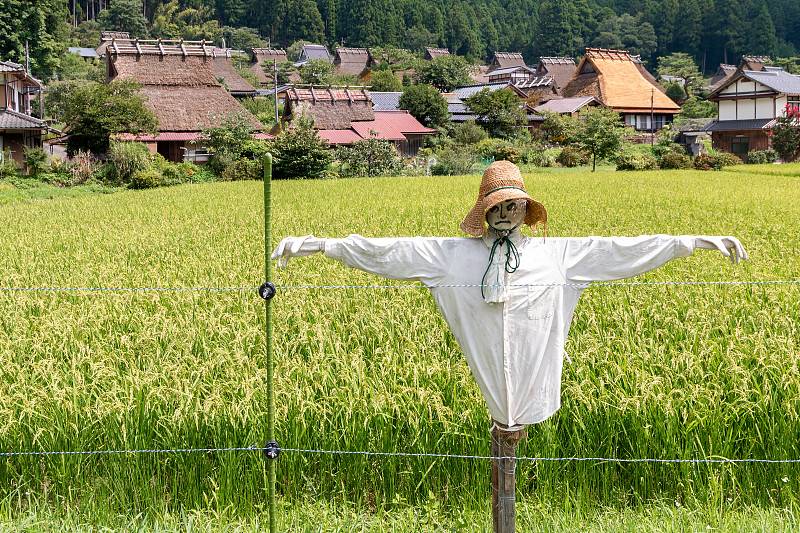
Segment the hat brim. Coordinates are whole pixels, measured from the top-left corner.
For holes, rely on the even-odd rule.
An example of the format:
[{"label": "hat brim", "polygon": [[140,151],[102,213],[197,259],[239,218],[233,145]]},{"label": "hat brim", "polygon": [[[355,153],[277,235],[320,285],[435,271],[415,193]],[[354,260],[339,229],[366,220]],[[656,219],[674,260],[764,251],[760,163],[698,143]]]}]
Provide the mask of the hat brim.
[{"label": "hat brim", "polygon": [[514,188],[504,188],[493,191],[484,198],[479,198],[459,226],[464,232],[477,237],[487,233],[485,221],[487,212],[494,206],[506,200],[525,199],[527,203],[527,213],[523,223],[533,228],[538,224],[546,224],[547,218],[546,208],[539,202],[534,200],[524,191]]}]

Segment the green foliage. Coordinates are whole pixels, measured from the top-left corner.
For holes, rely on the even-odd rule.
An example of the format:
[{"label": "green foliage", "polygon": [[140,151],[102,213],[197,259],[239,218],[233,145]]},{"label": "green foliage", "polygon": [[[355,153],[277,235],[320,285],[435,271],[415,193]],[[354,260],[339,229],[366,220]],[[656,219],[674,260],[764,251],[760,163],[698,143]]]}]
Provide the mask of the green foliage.
[{"label": "green foliage", "polygon": [[[659,77],[664,76],[669,76],[679,78],[683,80],[679,85],[682,90],[678,94],[682,93],[690,97],[692,92],[700,89],[706,82],[693,59],[689,54],[681,52],[675,52],[663,57],[658,58],[658,64],[657,73]],[[675,100],[668,89],[667,94]]]},{"label": "green foliage", "polygon": [[564,145],[568,145],[575,141],[575,135],[580,126],[578,119],[569,115],[550,111],[544,111],[540,113],[546,117],[537,133],[544,143],[556,143]]},{"label": "green foliage", "polygon": [[575,5],[565,0],[547,0],[540,5],[538,12],[538,28],[540,33],[538,45],[538,49],[544,54],[555,56],[570,57],[577,55],[582,47],[583,43],[576,31],[579,23],[577,9]]},{"label": "green foliage", "polygon": [[509,145],[509,141],[496,138],[487,138],[480,141],[473,146],[472,150],[483,159],[491,159],[495,157],[499,149]]},{"label": "green foliage", "polygon": [[151,110],[145,106],[145,97],[139,91],[139,85],[133,80],[127,79],[122,81],[113,81],[108,84],[92,84],[75,87],[67,97],[62,116],[70,131],[67,148],[69,153],[73,154],[80,150],[88,150],[97,154],[107,152],[111,135],[124,132],[136,134],[155,133],[157,126],[157,121]]},{"label": "green foliage", "polygon": [[616,169],[620,171],[630,170],[634,171],[653,170],[658,168],[658,165],[655,159],[649,155],[638,151],[625,151],[617,158]]},{"label": "green foliage", "polygon": [[434,58],[432,61],[418,61],[416,67],[414,74],[414,80],[415,84],[430,85],[443,92],[449,92],[457,87],[474,83],[470,75],[474,71],[475,67],[468,62],[465,58],[455,55],[445,55]]},{"label": "green foliage", "polygon": [[62,56],[59,66],[55,73],[58,80],[87,80],[97,82],[103,82],[105,77],[104,69],[96,59],[86,61],[78,53],[67,53]]},{"label": "green foliage", "polygon": [[342,177],[383,176],[389,176],[396,175],[402,168],[402,160],[391,142],[371,136],[369,138],[358,141],[349,146],[345,146],[336,150],[336,157],[341,163],[341,172]]},{"label": "green foliage", "polygon": [[446,99],[431,85],[413,85],[405,89],[399,100],[399,105],[401,109],[408,110],[410,114],[426,126],[441,125],[449,118],[448,107]]},{"label": "green foliage", "polygon": [[239,158],[244,148],[251,140],[252,126],[248,117],[243,113],[228,113],[220,117],[215,117],[214,121],[217,125],[202,130],[202,137],[206,146],[215,154],[209,164],[209,168],[218,175]]},{"label": "green foliage", "polygon": [[490,135],[494,137],[509,137],[522,125],[526,122],[527,116],[516,93],[510,88],[495,90],[485,88],[465,99],[464,103],[469,110],[477,116],[477,122],[487,129]]},{"label": "green foliage", "polygon": [[[264,97],[250,97],[238,99],[239,103],[259,120],[263,125],[270,125],[275,123],[275,112],[274,97],[270,96]],[[278,110],[279,117],[283,111],[283,104],[279,103]]]},{"label": "green foliage", "polygon": [[131,176],[129,187],[133,189],[146,189],[166,186],[166,181],[158,168],[151,168],[139,171]]},{"label": "green foliage", "polygon": [[603,20],[597,28],[598,34],[593,41],[594,45],[603,48],[621,49],[628,50],[632,54],[649,57],[656,52],[657,40],[653,24],[647,22],[640,16],[636,17],[628,13],[623,13],[619,16],[611,16]]},{"label": "green foliage", "polygon": [[390,70],[382,70],[372,74],[370,81],[372,91],[385,92],[401,92],[403,88],[402,82],[398,79],[397,75]]},{"label": "green foliage", "polygon": [[62,56],[66,52],[69,28],[66,22],[69,18],[66,1],[62,0],[1,0],[0,5],[0,56],[1,61],[11,61],[24,65],[26,61],[26,42],[27,40],[31,71],[35,76],[50,79],[57,69]]},{"label": "green foliage", "polygon": [[292,129],[283,130],[269,145],[273,155],[273,179],[309,179],[320,178],[327,165],[332,161],[333,155],[326,141],[318,137],[312,127],[311,121],[305,117],[299,117],[292,123]]},{"label": "green foliage", "polygon": [[680,104],[686,97],[686,93],[681,83],[677,81],[672,81],[665,84],[665,89],[666,95],[676,103]]},{"label": "green foliage", "polygon": [[47,161],[47,154],[42,148],[38,147],[32,148],[24,147],[23,155],[25,167],[28,174],[29,175],[34,177],[46,170],[48,166]]},{"label": "green foliage", "polygon": [[709,118],[717,116],[717,103],[703,99],[697,96],[691,96],[682,106],[680,112],[675,118],[675,120],[699,118]]},{"label": "green foliage", "polygon": [[58,123],[65,123],[65,119],[71,96],[77,89],[92,86],[96,82],[83,79],[72,79],[67,81],[53,81],[49,83],[45,89],[44,108],[47,117],[52,118]]},{"label": "green foliage", "polygon": [[523,148],[521,155],[521,161],[526,164],[542,168],[557,166],[556,155],[552,149],[549,150],[537,145],[528,145]]},{"label": "green foliage", "polygon": [[334,65],[324,59],[309,59],[306,63],[299,68],[298,73],[302,82],[306,84],[325,85],[329,84],[334,73]]},{"label": "green foliage", "polygon": [[237,160],[222,172],[221,177],[223,181],[258,180],[263,178],[264,169],[261,160],[246,159],[242,158]]},{"label": "green foliage", "polygon": [[558,154],[555,159],[555,161],[565,167],[571,168],[588,164],[590,155],[576,146],[565,146]]},{"label": "green foliage", "polygon": [[688,169],[692,167],[692,160],[688,155],[671,152],[663,154],[658,161],[659,168],[664,169]]},{"label": "green foliage", "polygon": [[0,179],[9,179],[17,176],[18,170],[18,165],[13,159],[10,148],[0,151]]},{"label": "green foliage", "polygon": [[301,39],[295,41],[289,46],[286,48],[286,52],[287,62],[293,63],[298,61],[302,52],[303,46],[307,44],[314,44],[309,41]]},{"label": "green foliage", "polygon": [[108,9],[101,12],[99,20],[101,27],[106,30],[128,32],[131,37],[145,38],[147,35],[146,22],[142,14],[143,10],[142,0],[111,0]]},{"label": "green foliage", "polygon": [[720,170],[725,167],[741,164],[741,160],[735,155],[720,151],[713,150],[706,153],[701,154],[695,157],[693,164],[694,168],[698,170]]},{"label": "green foliage", "polygon": [[800,111],[797,106],[793,107],[787,104],[783,114],[777,120],[776,125],[771,128],[769,132],[770,140],[772,147],[781,157],[785,161],[791,161],[795,156],[800,145]]},{"label": "green foliage", "polygon": [[81,185],[94,180],[96,174],[100,167],[95,157],[88,151],[78,149],[73,156],[70,168],[72,175],[71,185]]},{"label": "green foliage", "polygon": [[147,146],[139,142],[127,141],[111,141],[109,149],[109,163],[112,169],[111,177],[119,184],[126,184],[130,182],[132,177],[135,173],[143,171],[147,169],[150,163],[151,154]]},{"label": "green foliage", "polygon": [[520,151],[517,147],[513,146],[501,146],[497,151],[495,156],[495,160],[506,160],[516,164],[520,162],[521,158]]},{"label": "green foliage", "polygon": [[578,147],[592,156],[592,172],[596,167],[596,159],[609,159],[617,155],[622,148],[625,131],[621,124],[619,114],[611,109],[600,106],[594,107],[585,107],[579,111],[578,129],[575,134],[575,142]]},{"label": "green foliage", "polygon": [[776,162],[778,155],[775,150],[770,149],[770,150],[754,151],[748,152],[748,164],[771,164]]},{"label": "green foliage", "polygon": [[475,153],[468,148],[464,147],[450,147],[439,151],[436,155],[436,162],[430,166],[430,171],[432,175],[464,175],[470,173],[474,165],[478,162],[478,158]]},{"label": "green foliage", "polygon": [[464,145],[468,145],[475,144],[488,138],[488,133],[473,120],[468,120],[453,127],[453,138],[456,143]]}]

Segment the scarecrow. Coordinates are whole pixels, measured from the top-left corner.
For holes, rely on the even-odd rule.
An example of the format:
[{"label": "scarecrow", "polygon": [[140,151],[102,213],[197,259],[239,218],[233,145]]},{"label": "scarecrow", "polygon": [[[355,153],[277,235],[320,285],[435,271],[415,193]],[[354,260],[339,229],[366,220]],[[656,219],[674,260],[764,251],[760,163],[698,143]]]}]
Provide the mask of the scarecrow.
[{"label": "scarecrow", "polygon": [[[492,435],[508,433],[503,440],[514,444],[524,436],[523,426],[540,423],[554,414],[560,407],[560,387],[565,343],[575,308],[583,291],[593,282],[619,280],[651,271],[674,259],[691,256],[696,248],[717,250],[735,263],[748,257],[738,238],[726,236],[667,236],[556,238],[529,237],[519,234],[523,223],[534,229],[547,223],[546,208],[527,194],[518,166],[506,161],[496,161],[484,172],[476,202],[459,227],[472,237],[454,238],[365,238],[356,234],[342,239],[323,239],[312,236],[284,238],[271,255],[283,269],[289,258],[323,252],[327,257],[341,261],[344,265],[390,279],[420,281],[428,288],[463,352],[493,419]],[[506,457],[507,447],[494,457]]]}]

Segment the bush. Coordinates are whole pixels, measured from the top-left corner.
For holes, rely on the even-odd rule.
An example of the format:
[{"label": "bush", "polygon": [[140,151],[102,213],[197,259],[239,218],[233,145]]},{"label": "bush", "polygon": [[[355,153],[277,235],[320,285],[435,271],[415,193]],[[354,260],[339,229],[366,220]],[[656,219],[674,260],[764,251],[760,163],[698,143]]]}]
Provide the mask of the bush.
[{"label": "bush", "polygon": [[479,142],[474,146],[472,148],[477,155],[484,159],[490,159],[495,157],[499,148],[505,146],[509,145],[508,141],[492,138],[488,138]]},{"label": "bush", "polygon": [[354,143],[350,146],[339,148],[336,153],[336,157],[341,163],[341,176],[346,177],[369,176],[384,176],[397,174],[402,168],[402,160],[391,142],[371,137]]},{"label": "bush", "polygon": [[774,150],[765,150],[761,151],[755,151],[749,152],[748,157],[748,163],[753,164],[771,164],[777,162],[778,153]]},{"label": "bush", "polygon": [[532,165],[538,167],[555,167],[557,163],[553,150],[547,150],[542,147],[533,145],[533,146],[528,145],[522,150],[521,157],[521,161],[526,164]]},{"label": "bush", "polygon": [[500,146],[495,155],[495,160],[506,160],[511,162],[515,164],[519,163],[521,159],[520,152],[517,147],[511,146]]},{"label": "bush", "polygon": [[437,160],[431,167],[431,175],[463,175],[469,173],[473,165],[477,162],[478,158],[476,154],[468,150],[461,150],[451,148],[443,150],[437,154]]},{"label": "bush", "polygon": [[562,164],[563,166],[571,168],[588,164],[589,160],[589,155],[585,152],[573,146],[567,146],[560,152],[556,158],[556,162]]},{"label": "bush", "polygon": [[300,116],[295,122],[295,129],[284,131],[273,140],[270,147],[273,154],[273,179],[308,179],[319,178],[327,166],[333,159],[333,155],[326,141],[318,137],[313,129],[310,120]]},{"label": "bush", "polygon": [[47,168],[47,155],[43,149],[38,147],[30,148],[25,147],[23,156],[26,170],[29,175],[36,176],[44,172]]},{"label": "bush", "polygon": [[150,151],[147,146],[139,142],[125,141],[111,141],[109,149],[110,162],[112,170],[112,177],[120,183],[125,184],[129,183],[132,176],[136,173],[147,169],[150,163]]},{"label": "bush", "polygon": [[657,169],[658,166],[654,158],[644,153],[632,151],[628,151],[620,155],[617,160],[617,170],[650,170]]},{"label": "bush", "polygon": [[662,169],[686,169],[691,168],[692,164],[691,158],[688,155],[675,153],[666,153],[658,160],[658,166]]},{"label": "bush", "polygon": [[159,187],[166,185],[166,182],[160,170],[155,168],[151,168],[149,169],[137,172],[131,176],[129,187],[133,189],[145,189]]},{"label": "bush", "polygon": [[468,145],[475,144],[488,138],[488,133],[483,128],[476,124],[474,120],[468,120],[456,126],[453,131],[453,137],[456,142],[463,145]]},{"label": "bush", "polygon": [[263,166],[260,160],[244,159],[239,159],[223,171],[221,176],[224,181],[259,180],[263,178]]},{"label": "bush", "polygon": [[726,166],[741,164],[741,160],[737,157],[731,154],[715,150],[712,150],[707,153],[698,155],[694,160],[693,163],[694,168],[700,170],[719,170]]},{"label": "bush", "polygon": [[96,160],[89,151],[78,150],[73,157],[73,163],[70,168],[72,175],[72,185],[80,185],[92,180],[98,169],[98,165]]}]

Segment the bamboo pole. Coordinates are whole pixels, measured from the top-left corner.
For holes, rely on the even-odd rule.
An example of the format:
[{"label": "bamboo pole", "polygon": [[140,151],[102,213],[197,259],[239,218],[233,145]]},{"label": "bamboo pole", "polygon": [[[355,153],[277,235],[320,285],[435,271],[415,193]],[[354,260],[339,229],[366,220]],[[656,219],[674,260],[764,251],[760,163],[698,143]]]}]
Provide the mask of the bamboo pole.
[{"label": "bamboo pole", "polygon": [[513,533],[515,529],[515,489],[516,447],[519,442],[527,436],[527,430],[512,431],[502,430],[508,426],[493,421],[491,434],[492,440],[492,493],[493,533]]},{"label": "bamboo pole", "polygon": [[[275,428],[274,389],[273,385],[274,371],[274,363],[272,347],[273,330],[271,302],[271,298],[265,298],[266,328],[267,382],[268,442],[275,442]],[[272,168],[272,155],[268,153],[264,159],[264,173],[263,180],[264,184],[265,248],[265,281],[270,284],[271,272],[271,190]],[[275,492],[276,478],[276,460],[272,457],[268,462],[268,473],[269,529],[270,533],[276,533],[276,496]]]}]

